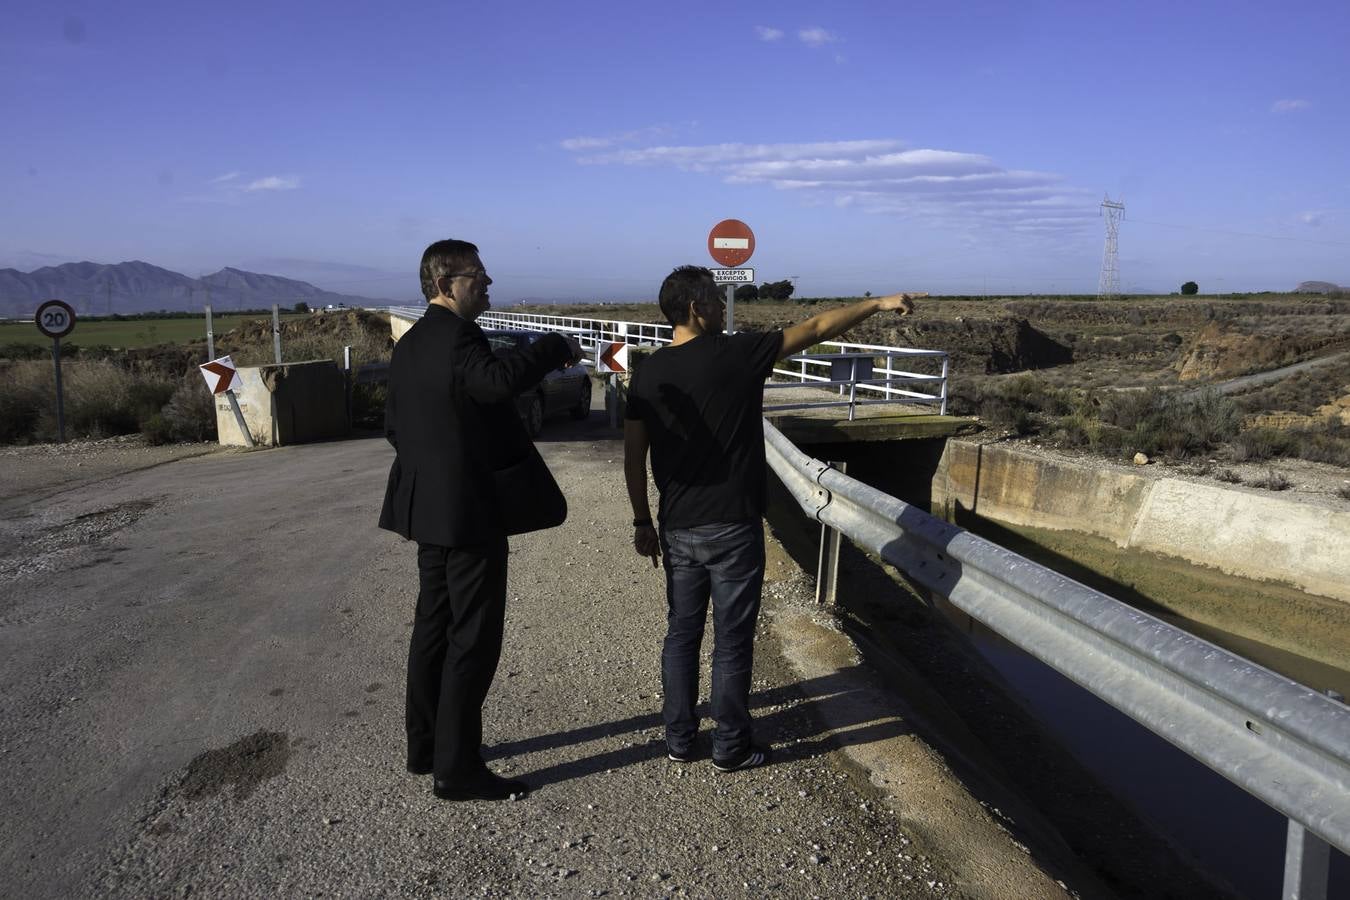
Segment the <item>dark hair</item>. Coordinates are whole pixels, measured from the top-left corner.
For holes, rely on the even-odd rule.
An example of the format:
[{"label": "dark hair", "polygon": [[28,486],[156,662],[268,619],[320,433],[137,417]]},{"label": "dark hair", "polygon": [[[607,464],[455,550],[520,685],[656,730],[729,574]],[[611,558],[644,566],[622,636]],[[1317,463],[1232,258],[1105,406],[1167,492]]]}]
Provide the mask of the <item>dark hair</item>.
[{"label": "dark hair", "polygon": [[691,300],[696,306],[700,315],[710,316],[720,300],[720,290],[709,270],[701,266],[687,265],[676,268],[663,281],[659,294],[659,304],[663,313],[672,326],[687,324]]},{"label": "dark hair", "polygon": [[427,247],[422,257],[419,272],[422,291],[427,301],[434,299],[439,293],[436,283],[437,279],[462,271],[476,263],[479,251],[475,245],[465,241],[449,239],[436,242]]}]

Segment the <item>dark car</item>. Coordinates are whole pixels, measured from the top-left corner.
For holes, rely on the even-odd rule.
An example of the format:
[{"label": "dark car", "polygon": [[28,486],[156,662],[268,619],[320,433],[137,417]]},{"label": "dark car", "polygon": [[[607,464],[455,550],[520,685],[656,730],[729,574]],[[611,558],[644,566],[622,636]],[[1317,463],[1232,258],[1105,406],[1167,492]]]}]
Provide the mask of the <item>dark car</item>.
[{"label": "dark car", "polygon": [[[538,435],[546,417],[566,410],[574,419],[585,419],[590,413],[592,384],[588,371],[582,364],[562,367],[549,372],[540,384],[526,391],[517,398],[517,408],[531,438]],[[524,348],[542,337],[544,333],[521,330],[485,330],[484,333],[495,352],[501,353]]]}]

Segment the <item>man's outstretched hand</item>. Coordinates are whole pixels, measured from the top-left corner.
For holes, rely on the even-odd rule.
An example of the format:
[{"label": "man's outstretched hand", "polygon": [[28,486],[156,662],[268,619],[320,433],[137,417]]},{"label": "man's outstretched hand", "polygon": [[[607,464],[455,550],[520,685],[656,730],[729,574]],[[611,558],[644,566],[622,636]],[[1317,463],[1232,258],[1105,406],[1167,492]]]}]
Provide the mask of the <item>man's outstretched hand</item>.
[{"label": "man's outstretched hand", "polygon": [[882,297],[878,299],[880,311],[896,311],[902,316],[912,314],[915,308],[913,299],[928,296],[927,292],[903,292]]}]

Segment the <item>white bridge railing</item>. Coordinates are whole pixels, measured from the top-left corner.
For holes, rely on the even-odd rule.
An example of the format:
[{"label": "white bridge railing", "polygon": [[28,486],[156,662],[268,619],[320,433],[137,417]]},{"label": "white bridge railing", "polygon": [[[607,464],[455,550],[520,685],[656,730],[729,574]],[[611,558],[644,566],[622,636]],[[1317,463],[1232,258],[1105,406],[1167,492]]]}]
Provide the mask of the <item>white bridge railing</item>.
[{"label": "white bridge railing", "polygon": [[[872,404],[904,403],[936,406],[939,414],[947,414],[949,359],[945,351],[890,347],[830,340],[817,346],[826,352],[797,354],[784,360],[774,370],[775,380],[766,384],[766,389],[802,387],[836,388],[839,399],[792,402],[763,407],[767,411],[824,407],[848,407],[850,420],[854,418],[855,407]],[[593,351],[601,344],[624,342],[631,345],[670,344],[673,330],[669,325],[580,317],[489,311],[476,320],[482,328],[560,332],[576,337],[584,350]],[[388,307],[388,313],[410,319],[421,318],[424,307]],[[936,371],[912,371],[916,364]],[[584,363],[594,366],[593,359]]]}]

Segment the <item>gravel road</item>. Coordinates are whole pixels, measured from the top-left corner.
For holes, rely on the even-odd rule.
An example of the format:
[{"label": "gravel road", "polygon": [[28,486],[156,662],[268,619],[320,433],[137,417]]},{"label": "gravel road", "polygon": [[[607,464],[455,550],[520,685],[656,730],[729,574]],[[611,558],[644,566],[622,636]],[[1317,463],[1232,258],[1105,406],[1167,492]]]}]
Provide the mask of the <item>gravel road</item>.
[{"label": "gravel road", "polygon": [[[432,797],[429,780],[403,771],[402,683],[415,594],[415,547],[374,528],[391,451],[382,440],[366,439],[251,452],[217,452],[94,479],[67,479],[57,491],[39,490],[20,453],[7,460],[6,516],[0,528],[0,807],[0,881],[14,897],[311,896],[762,896],[823,897],[974,896],[853,763],[812,708],[834,688],[828,677],[802,683],[767,634],[757,655],[753,699],[762,735],[778,748],[775,764],[760,770],[719,776],[706,761],[677,765],[665,760],[660,728],[658,647],[665,619],[661,572],[632,553],[618,443],[598,412],[586,423],[550,422],[540,446],[568,495],[572,513],[565,527],[512,539],[506,648],[484,719],[491,767],[535,786],[528,800],[450,805]],[[805,606],[803,578],[776,581],[767,606]]]}]

